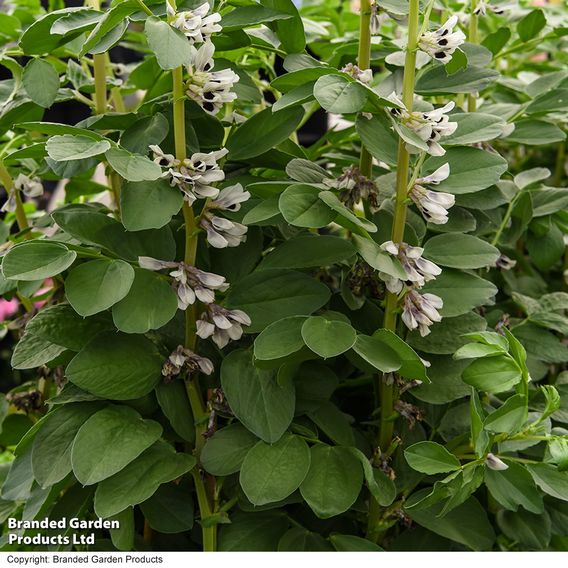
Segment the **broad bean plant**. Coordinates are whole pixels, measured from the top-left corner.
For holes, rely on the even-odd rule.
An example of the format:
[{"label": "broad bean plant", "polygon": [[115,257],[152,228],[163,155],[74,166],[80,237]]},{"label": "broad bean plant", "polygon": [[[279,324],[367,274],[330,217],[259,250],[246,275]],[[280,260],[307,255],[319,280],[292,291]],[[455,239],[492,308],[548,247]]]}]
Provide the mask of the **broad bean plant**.
[{"label": "broad bean plant", "polygon": [[[8,0],[0,11],[0,180],[4,189],[0,289],[3,306],[3,365],[0,520],[24,521],[1,537],[4,550],[372,551],[391,550],[568,550],[568,252],[568,197],[565,143],[568,114],[568,16],[561,4],[500,3],[495,0],[307,0],[299,7],[290,0],[87,0],[79,9],[51,0],[46,11],[37,0]],[[26,522],[48,517],[119,521],[97,531],[96,544],[68,544],[27,527]]]}]

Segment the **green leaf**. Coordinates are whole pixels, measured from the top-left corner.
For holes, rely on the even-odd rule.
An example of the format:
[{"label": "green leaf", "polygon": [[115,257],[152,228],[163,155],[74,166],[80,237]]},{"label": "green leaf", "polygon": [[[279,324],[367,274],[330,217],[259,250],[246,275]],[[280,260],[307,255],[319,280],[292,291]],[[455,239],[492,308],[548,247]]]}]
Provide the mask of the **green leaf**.
[{"label": "green leaf", "polygon": [[[362,229],[370,233],[373,233],[377,231],[376,225],[363,217],[360,217],[356,215],[342,203],[336,195],[328,190],[319,192],[319,198],[329,207],[338,213],[340,217],[346,219],[349,224]],[[341,223],[340,219],[336,219],[336,222]]]},{"label": "green leaf", "polygon": [[306,46],[306,39],[303,22],[296,6],[292,0],[264,0],[270,7],[279,10],[288,14],[293,17],[286,19],[280,19],[275,23],[276,33],[283,49],[288,53],[298,53],[303,52]]},{"label": "green leaf", "polygon": [[65,291],[68,301],[78,314],[84,317],[96,314],[109,308],[124,298],[130,289],[134,280],[134,269],[127,263],[121,260],[92,260],[76,267],[70,271],[65,283]]},{"label": "green leaf", "polygon": [[505,356],[497,356],[477,360],[470,364],[464,371],[462,375],[464,382],[473,386],[479,390],[494,393],[499,393],[509,390],[521,380],[521,371],[519,367],[511,357]]},{"label": "green leaf", "polygon": [[337,214],[319,199],[320,190],[312,186],[300,184],[295,184],[290,186],[281,194],[278,204],[279,209],[286,221],[292,225],[300,227],[317,228],[324,227],[334,220]]},{"label": "green leaf", "polygon": [[135,268],[134,273],[134,280],[128,292],[119,302],[114,304],[112,310],[112,315],[114,323],[119,330],[128,333],[144,333],[150,330],[162,328],[175,316],[178,308],[177,295],[168,282],[158,274],[141,268]]},{"label": "green leaf", "polygon": [[144,337],[121,334],[101,334],[83,348],[72,360],[67,367],[66,374],[69,380],[81,388],[98,396],[118,400],[132,400],[148,394],[160,380],[163,360],[153,343]]},{"label": "green leaf", "polygon": [[319,443],[311,448],[311,461],[310,468],[306,477],[300,486],[300,492],[314,513],[320,518],[324,519],[336,516],[346,511],[353,505],[359,494],[363,480],[363,472],[359,461],[351,452],[349,448],[327,446]]},{"label": "green leaf", "polygon": [[120,139],[121,146],[130,152],[144,155],[148,153],[150,144],[160,144],[166,137],[169,131],[169,125],[168,121],[162,113],[157,113],[153,115],[144,117],[136,121],[124,131]]},{"label": "green leaf", "polygon": [[432,157],[427,160],[424,165],[425,174],[429,174],[448,162],[450,166],[450,176],[435,188],[440,191],[452,193],[457,195],[475,192],[489,187],[498,182],[502,174],[507,170],[508,164],[499,154],[487,152],[480,149],[468,147],[454,147],[448,149],[445,155],[440,157]]},{"label": "green leaf", "polygon": [[356,332],[350,324],[340,321],[334,320],[330,320],[320,316],[315,317],[311,316],[302,324],[301,335],[306,345],[313,351],[325,359],[336,356],[350,349],[354,345],[357,338]]},{"label": "green leaf", "polygon": [[365,479],[370,492],[380,505],[384,507],[391,505],[396,497],[397,491],[394,482],[381,470],[372,466],[369,460],[358,448],[350,448],[352,452],[362,465]]},{"label": "green leaf", "polygon": [[71,457],[74,474],[82,485],[91,485],[99,482],[111,476],[120,471],[160,438],[163,428],[155,421],[142,419],[138,412],[129,407],[111,405],[95,413],[81,426],[74,440]]},{"label": "green leaf", "polygon": [[491,282],[471,273],[448,269],[444,269],[442,273],[423,287],[423,292],[432,293],[442,298],[444,304],[439,312],[444,317],[452,317],[466,314],[474,308],[484,305],[492,305],[494,296],[498,293],[497,287]]},{"label": "green leaf", "polygon": [[[382,114],[374,115],[369,119],[362,116],[358,116],[356,122],[356,129],[365,147],[373,157],[390,165],[394,165],[397,163],[398,143],[398,139],[396,135],[392,130],[391,123],[387,117]],[[453,121],[455,115],[451,115]],[[444,138],[444,143],[447,139],[448,138]]]},{"label": "green leaf", "polygon": [[133,182],[151,181],[156,180],[162,175],[162,168],[145,156],[131,153],[124,149],[120,148],[112,148],[106,152],[105,156],[110,166],[122,177],[126,180]]},{"label": "green leaf", "polygon": [[190,454],[176,453],[173,447],[163,442],[157,442],[119,472],[99,483],[95,495],[95,513],[102,518],[107,518],[120,512],[127,507],[136,505],[145,501],[153,495],[161,484],[174,480],[195,467],[196,461]]},{"label": "green leaf", "polygon": [[59,75],[55,68],[48,61],[41,59],[33,59],[29,61],[24,70],[23,77],[23,84],[27,94],[35,103],[44,108],[49,108],[54,103],[58,93],[59,87]]},{"label": "green leaf", "polygon": [[[439,503],[427,508],[408,508],[407,512],[414,521],[431,531],[444,537],[460,543],[475,551],[484,551],[491,550],[495,541],[495,534],[485,511],[476,499],[472,497],[462,504],[448,512],[444,517],[438,516],[445,504]],[[409,505],[419,500],[429,490],[424,490],[412,495],[408,501]]]},{"label": "green leaf", "polygon": [[407,337],[407,341],[413,348],[427,353],[442,354],[452,354],[467,342],[463,337],[464,334],[475,331],[482,331],[486,329],[487,323],[485,319],[472,311],[460,316],[443,318],[442,321],[432,326],[430,335],[422,338],[417,331],[409,333]]},{"label": "green leaf", "polygon": [[171,70],[186,65],[191,58],[191,44],[182,32],[174,28],[167,23],[155,17],[150,17],[146,19],[144,31],[150,48],[154,54],[160,67],[165,70]]},{"label": "green leaf", "polygon": [[310,451],[304,440],[297,436],[290,434],[285,434],[279,441],[271,445],[260,440],[247,454],[242,464],[239,480],[242,488],[247,497],[254,505],[258,506],[283,500],[294,492],[300,485],[306,476],[310,466]]},{"label": "green leaf", "polygon": [[200,459],[205,470],[209,473],[216,476],[226,476],[238,472],[241,468],[243,462],[250,449],[258,442],[258,438],[240,424],[236,422],[225,427],[217,431],[212,437],[208,439],[202,451]]},{"label": "green leaf", "polygon": [[458,123],[458,127],[454,133],[443,138],[443,146],[468,145],[495,139],[502,134],[506,124],[504,120],[499,118],[494,115],[477,112],[473,113],[457,113],[451,115],[451,120]]},{"label": "green leaf", "polygon": [[461,376],[463,370],[468,363],[467,361],[454,361],[450,356],[440,356],[428,355],[428,360],[430,363],[428,370],[429,383],[421,385],[412,391],[413,396],[419,400],[433,404],[444,404],[462,398],[470,393],[471,388],[463,382]]},{"label": "green leaf", "polygon": [[485,483],[493,498],[501,505],[507,509],[513,511],[517,511],[520,506],[531,512],[538,514],[542,513],[544,509],[543,497],[537,488],[530,474],[524,466],[515,462],[507,461],[508,469],[497,471],[485,467]]},{"label": "green leaf", "polygon": [[527,400],[524,395],[518,394],[511,397],[500,407],[487,416],[484,423],[484,428],[493,433],[507,433],[511,435],[516,433],[523,428],[527,421],[528,417],[528,409]]},{"label": "green leaf", "polygon": [[331,547],[326,539],[317,533],[309,531],[303,528],[297,527],[293,527],[283,535],[278,544],[278,552],[302,552],[331,551]]},{"label": "green leaf", "polygon": [[34,477],[42,487],[48,487],[64,479],[70,473],[72,466],[71,458],[73,442],[77,433],[86,420],[101,408],[101,404],[93,402],[69,404],[62,406],[50,413],[42,424],[35,437],[32,448],[32,465]]},{"label": "green leaf", "polygon": [[185,532],[191,529],[194,523],[193,498],[193,493],[187,485],[171,483],[160,486],[152,497],[140,504],[140,508],[145,518],[148,522],[151,528],[159,533],[170,534]]},{"label": "green leaf", "polygon": [[239,512],[231,517],[230,524],[223,525],[219,532],[219,552],[235,552],[239,551],[250,552],[265,552],[276,551],[281,537],[286,531],[289,525],[287,517],[280,512],[271,512],[249,513]]},{"label": "green leaf", "polygon": [[239,281],[236,285],[232,286],[227,298],[228,307],[243,309],[253,321],[247,331],[252,333],[260,331],[272,323],[286,317],[297,315],[308,315],[320,308],[327,302],[330,296],[330,291],[326,286],[303,273],[281,269],[272,269],[255,272]]},{"label": "green leaf", "polygon": [[502,355],[508,353],[501,346],[495,345],[489,345],[477,343],[470,343],[460,348],[454,353],[453,358],[457,360],[464,359],[469,359],[487,357],[498,355]]},{"label": "green leaf", "polygon": [[335,534],[331,534],[329,538],[336,550],[340,552],[375,552],[384,551],[379,546],[369,540],[352,535]]},{"label": "green leaf", "polygon": [[51,342],[30,333],[25,333],[23,337],[17,343],[12,354],[11,365],[14,369],[30,369],[39,367],[53,360],[65,351],[65,347]]},{"label": "green leaf", "polygon": [[27,323],[26,334],[34,335],[41,339],[74,351],[79,351],[90,341],[102,331],[110,331],[114,328],[109,318],[105,315],[87,318],[82,318],[67,304],[59,304],[44,308]]},{"label": "green leaf", "polygon": [[392,256],[382,250],[378,244],[372,239],[362,237],[354,234],[352,237],[358,252],[367,264],[379,271],[390,275],[396,278],[406,279],[406,273],[399,261]]},{"label": "green leaf", "polygon": [[167,180],[159,179],[154,181],[129,182],[123,185],[120,198],[121,202],[121,219],[123,224],[128,231],[137,231],[147,229],[160,228],[170,222],[171,218],[179,212],[183,203],[182,193],[176,188],[171,187]]},{"label": "green leaf", "polygon": [[280,97],[271,107],[273,112],[294,106],[300,105],[313,100],[313,89],[315,82],[308,82],[292,89]]},{"label": "green leaf", "polygon": [[9,250],[2,262],[2,273],[5,278],[14,280],[27,281],[43,280],[59,274],[71,266],[76,259],[77,253],[68,249],[64,244],[53,242],[36,241],[26,242],[16,245]]},{"label": "green leaf", "polygon": [[483,240],[471,235],[456,233],[446,233],[432,237],[427,241],[424,247],[424,256],[437,264],[453,268],[470,269],[480,268],[494,265],[500,256],[500,251],[495,247]]},{"label": "green leaf", "polygon": [[126,508],[125,510],[112,517],[112,520],[117,520],[119,523],[119,528],[109,529],[110,536],[114,547],[122,551],[130,551],[134,546],[135,531],[134,520],[134,513],[132,508]]},{"label": "green leaf", "polygon": [[566,106],[566,102],[568,99],[568,88],[556,88],[536,97],[527,107],[525,111],[528,114],[544,114],[564,111]]},{"label": "green leaf", "polygon": [[378,336],[369,336],[358,334],[353,349],[358,355],[378,370],[382,372],[387,373],[399,370],[402,364],[401,359],[396,351]]},{"label": "green leaf", "polygon": [[350,258],[355,254],[355,250],[351,243],[341,238],[327,235],[315,236],[299,236],[284,242],[267,255],[260,264],[259,269],[274,268],[300,268],[330,266]]},{"label": "green leaf", "polygon": [[568,501],[568,471],[560,471],[555,467],[551,465],[542,463],[543,464],[531,464],[526,466],[538,487],[547,494],[563,501]]},{"label": "green leaf", "polygon": [[324,434],[331,440],[337,444],[343,446],[351,446],[355,444],[354,432],[350,422],[350,418],[338,409],[336,405],[327,400],[321,401],[316,401],[316,406],[315,410],[311,410],[308,415],[309,417]]},{"label": "green leaf", "polygon": [[267,152],[286,140],[295,129],[303,118],[304,112],[303,107],[291,107],[274,113],[269,107],[254,115],[241,125],[227,140],[227,146],[230,160],[241,161],[254,157]]},{"label": "green leaf", "polygon": [[[278,441],[290,425],[294,414],[295,400],[295,393],[293,383],[289,381],[278,383],[274,372],[255,368],[251,360],[251,354],[243,350],[238,350],[230,353],[223,361],[221,368],[221,383],[231,409],[244,426],[267,443],[273,443]],[[241,377],[247,377],[246,381],[242,381]]]},{"label": "green leaf", "polygon": [[373,337],[378,339],[393,350],[398,356],[402,363],[401,367],[397,370],[398,374],[407,379],[417,379],[425,382],[429,382],[424,363],[415,351],[403,340],[390,330],[380,329],[373,334]]},{"label": "green leaf", "polygon": [[168,420],[176,434],[189,443],[194,443],[195,439],[195,427],[194,420],[190,406],[187,402],[187,394],[183,382],[175,380],[167,384],[161,381],[157,386],[155,390],[158,403],[163,413]]},{"label": "green leaf", "polygon": [[304,342],[301,332],[303,323],[306,321],[307,317],[303,316],[292,316],[273,323],[264,329],[256,338],[254,344],[254,355],[256,359],[263,360],[274,360],[289,356],[298,351],[304,346]]},{"label": "green leaf", "polygon": [[517,25],[517,31],[522,42],[526,42],[539,34],[546,24],[546,19],[542,10],[537,9],[530,12],[519,21]]},{"label": "green leaf", "polygon": [[239,6],[233,10],[224,15],[221,21],[222,26],[224,31],[231,31],[243,28],[257,25],[263,23],[286,19],[290,19],[292,16],[286,13],[259,5],[254,5],[250,6]]},{"label": "green leaf", "polygon": [[361,84],[342,75],[330,75],[321,76],[316,82],[314,86],[314,96],[323,109],[330,113],[343,114],[356,113],[363,109],[368,99],[368,94],[366,89]]},{"label": "green leaf", "polygon": [[46,143],[46,149],[50,158],[56,161],[68,161],[81,160],[102,154],[111,148],[110,142],[106,140],[97,140],[93,138],[81,135],[53,135]]},{"label": "green leaf", "polygon": [[562,141],[566,139],[566,135],[557,125],[541,120],[521,120],[515,123],[515,129],[506,139],[507,141],[530,145],[544,145]]},{"label": "green leaf", "polygon": [[434,442],[424,441],[412,445],[404,450],[404,455],[406,460],[411,467],[419,472],[431,475],[459,470],[461,466],[459,460],[443,446]]},{"label": "green leaf", "polygon": [[492,33],[487,35],[482,41],[482,45],[491,51],[492,54],[495,55],[500,52],[502,48],[506,45],[509,40],[511,36],[511,31],[506,27],[500,27],[496,31]]},{"label": "green leaf", "polygon": [[499,511],[496,516],[497,524],[503,532],[509,539],[520,544],[523,550],[531,549],[538,550],[547,550],[551,537],[551,522],[550,517],[546,511],[543,511],[539,514],[533,514],[523,510],[514,513],[507,511]]},{"label": "green leaf", "polygon": [[483,90],[498,79],[500,74],[496,71],[472,65],[451,75],[447,75],[444,66],[440,65],[429,69],[420,76],[416,84],[416,93],[423,95],[454,94],[459,93],[475,93]]}]

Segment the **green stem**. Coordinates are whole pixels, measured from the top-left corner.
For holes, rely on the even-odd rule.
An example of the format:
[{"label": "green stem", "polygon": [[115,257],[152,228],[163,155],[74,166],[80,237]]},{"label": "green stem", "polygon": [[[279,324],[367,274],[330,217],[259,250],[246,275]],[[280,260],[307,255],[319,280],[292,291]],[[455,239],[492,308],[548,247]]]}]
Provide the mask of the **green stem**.
[{"label": "green stem", "polygon": [[[359,40],[357,62],[359,69],[364,70],[370,68],[371,40],[370,20],[371,18],[371,7],[370,0],[361,0],[360,7],[360,19]],[[359,167],[360,173],[369,179],[372,175],[372,156],[365,147],[361,144]]]},{"label": "green stem", "polygon": [[[400,139],[398,150],[396,190],[395,208],[391,238],[394,242],[399,243],[403,241],[406,217],[408,182],[408,176],[410,157],[404,141]],[[416,56],[418,38],[419,10],[419,0],[409,0],[408,38],[403,79],[403,101],[408,111],[412,111],[414,95]],[[391,445],[394,427],[394,405],[398,394],[394,385],[389,385],[379,377],[381,416],[378,444],[384,453]],[[385,529],[381,523],[380,506],[373,498],[370,505],[367,533],[367,538],[376,543]],[[396,332],[398,298],[395,294],[387,293],[384,321],[385,328]]]},{"label": "green stem", "polygon": [[[19,230],[22,231],[29,229],[29,225],[23,206],[20,193],[14,186],[13,180],[9,172],[0,159],[0,182],[5,188],[8,198],[11,191],[13,190],[15,194],[15,200],[16,206],[15,215]],[[29,232],[24,237],[26,238],[30,238]]]},{"label": "green stem", "polygon": [[95,110],[97,114],[105,114],[107,107],[107,97],[106,74],[106,62],[105,53],[93,55],[94,69],[95,91],[94,97],[95,105]]},{"label": "green stem", "polygon": [[[479,42],[478,33],[478,16],[474,13],[477,7],[478,0],[471,0],[471,9],[469,25],[468,42],[472,44],[476,44]],[[468,95],[468,112],[475,112],[477,104],[476,94],[472,93]]]},{"label": "green stem", "polygon": [[561,141],[558,146],[556,160],[555,173],[554,177],[556,186],[560,186],[562,181],[564,177],[565,157],[566,151],[566,145],[565,141]]},{"label": "green stem", "polygon": [[[173,87],[172,91],[173,99],[173,118],[175,155],[178,160],[183,160],[187,158],[185,126],[185,98],[183,88],[183,67],[178,67],[172,71]],[[207,426],[207,414],[197,378],[193,376],[185,381],[186,391],[196,425],[196,437],[195,454],[198,460],[205,440],[203,434]],[[185,244],[184,263],[194,266],[196,260],[197,242],[195,216],[190,205],[184,200],[183,211],[185,227]],[[211,506],[209,497],[199,470],[193,469],[193,475],[202,520],[211,516]],[[196,316],[195,307],[191,306],[185,313],[186,334],[185,339],[185,346],[193,350],[196,342],[195,330],[196,326]],[[216,551],[216,525],[208,526],[202,525],[204,551]]]},{"label": "green stem", "polygon": [[145,13],[149,16],[154,16],[153,12],[150,10],[142,0],[135,0],[136,2]]},{"label": "green stem", "polygon": [[513,211],[517,199],[518,193],[510,202],[502,221],[496,232],[494,237],[491,242],[492,245],[495,246],[498,244],[499,240],[509,221]]},{"label": "green stem", "polygon": [[[402,138],[399,142],[398,152],[395,207],[391,238],[393,242],[398,243],[403,242],[407,207],[408,176],[410,157]],[[408,111],[412,112],[414,94],[416,53],[418,36],[419,0],[410,0],[408,40],[404,71],[402,99]],[[381,422],[379,444],[384,452],[390,446],[394,425],[392,418],[394,402],[396,395],[394,386],[381,381]],[[398,297],[389,292],[387,296],[384,321],[384,327],[392,331],[396,331]]]}]

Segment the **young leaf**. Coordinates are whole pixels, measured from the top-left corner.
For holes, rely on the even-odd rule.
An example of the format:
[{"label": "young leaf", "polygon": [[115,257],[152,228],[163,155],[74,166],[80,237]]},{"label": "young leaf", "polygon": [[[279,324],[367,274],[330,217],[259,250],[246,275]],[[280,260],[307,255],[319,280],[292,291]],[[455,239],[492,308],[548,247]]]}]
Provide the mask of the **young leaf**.
[{"label": "young leaf", "polygon": [[191,58],[190,43],[181,31],[174,28],[167,23],[155,17],[150,17],[146,19],[145,28],[145,34],[150,48],[154,53],[160,67],[165,70],[169,70],[186,65]]},{"label": "young leaf", "polygon": [[458,470],[461,466],[459,460],[444,447],[437,443],[424,441],[417,443],[405,449],[404,453],[406,460],[411,467],[416,470],[429,475],[440,473],[444,473]]},{"label": "young leaf", "polygon": [[354,345],[357,338],[356,331],[347,323],[341,321],[331,320],[318,316],[317,317],[311,316],[303,324],[301,330],[302,337],[306,345],[313,351],[325,359],[336,356],[350,349]]},{"label": "young leaf", "polygon": [[27,94],[34,102],[42,107],[47,108],[51,107],[55,100],[59,89],[59,75],[54,67],[48,61],[41,59],[33,59],[29,61],[24,70],[23,77],[23,83]]}]

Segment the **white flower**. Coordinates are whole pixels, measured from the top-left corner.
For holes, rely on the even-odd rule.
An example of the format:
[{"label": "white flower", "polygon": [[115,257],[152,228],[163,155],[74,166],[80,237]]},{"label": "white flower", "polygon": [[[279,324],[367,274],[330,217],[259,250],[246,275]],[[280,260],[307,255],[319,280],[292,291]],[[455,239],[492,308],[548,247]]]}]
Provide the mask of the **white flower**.
[{"label": "white flower", "polygon": [[171,186],[178,186],[183,193],[186,201],[191,205],[199,198],[216,198],[219,194],[219,190],[209,184],[221,181],[225,178],[224,172],[220,169],[217,162],[229,152],[225,149],[207,153],[196,153],[182,161],[176,159],[170,154],[166,154],[157,146],[153,145],[149,147],[154,153],[154,162],[167,168],[162,177],[169,178]]},{"label": "white flower", "polygon": [[443,302],[441,298],[433,294],[421,294],[414,290],[410,290],[404,297],[402,320],[409,330],[413,330],[418,329],[421,336],[424,337],[430,333],[430,327],[433,323],[441,321],[442,318],[438,312],[443,306]]},{"label": "white flower", "polygon": [[148,257],[141,256],[138,259],[140,267],[150,270],[157,271],[165,268],[174,269],[169,274],[174,280],[173,286],[176,291],[178,298],[178,305],[179,309],[184,310],[190,305],[194,304],[196,299],[207,305],[215,301],[215,289],[223,292],[227,290],[229,286],[224,277],[213,273],[206,272],[183,262],[163,261]]},{"label": "white flower", "polygon": [[453,29],[458,22],[458,18],[455,14],[447,20],[446,23],[437,30],[425,32],[419,39],[418,47],[432,58],[445,64],[450,61],[454,52],[465,40],[465,35],[460,29],[453,33]]},{"label": "white flower", "polygon": [[208,214],[203,214],[199,225],[206,231],[209,244],[215,248],[237,247],[246,240],[246,235],[248,228],[243,224],[221,217]]},{"label": "white flower", "polygon": [[203,373],[209,375],[214,371],[214,367],[211,361],[207,358],[198,355],[189,349],[180,345],[171,353],[162,369],[162,375],[170,380],[175,376],[179,375],[183,370],[187,371],[189,375],[198,371]]},{"label": "white flower", "polygon": [[208,205],[208,209],[217,209],[235,212],[240,210],[241,204],[249,199],[251,195],[248,191],[244,191],[241,184],[237,184],[232,186],[229,186],[221,190],[217,198]]},{"label": "white flower", "polygon": [[455,203],[455,196],[448,193],[432,191],[422,187],[426,184],[435,185],[448,178],[450,171],[449,163],[446,163],[430,175],[422,178],[417,179],[415,184],[410,190],[409,195],[421,212],[426,221],[435,224],[445,224],[448,220],[448,209],[452,207]]},{"label": "white flower", "polygon": [[207,113],[214,115],[227,103],[233,102],[237,97],[236,93],[231,92],[233,85],[239,81],[239,77],[233,70],[228,68],[218,71],[211,71],[214,64],[213,59],[214,47],[211,42],[205,42],[195,53],[193,60],[193,66],[188,67],[189,79],[186,84],[186,95],[198,103]]},{"label": "white flower", "polygon": [[422,287],[428,281],[432,280],[441,273],[441,268],[432,262],[422,258],[423,248],[417,247],[413,247],[405,243],[401,243],[397,244],[392,241],[387,241],[381,245],[381,249],[398,258],[406,274],[406,280],[402,280],[382,272],[379,272],[379,276],[385,283],[388,289],[391,293],[398,294],[402,289],[405,284],[408,286]]},{"label": "white flower", "polygon": [[502,461],[502,460],[491,453],[488,453],[486,457],[485,464],[489,468],[493,470],[500,471],[506,470],[509,466]]},{"label": "white flower", "polygon": [[517,262],[518,261],[514,260],[503,254],[501,254],[495,263],[495,267],[504,270],[510,270],[516,266]]},{"label": "white flower", "polygon": [[[186,11],[175,14],[175,19],[172,23],[172,26],[178,29],[185,34],[192,43],[201,43],[207,40],[213,33],[217,33],[221,31],[222,27],[219,23],[221,20],[221,16],[218,12],[207,15],[210,9],[210,5],[207,2],[192,10]],[[168,8],[171,8],[168,2]]]},{"label": "white flower", "polygon": [[477,6],[473,13],[476,15],[486,16],[488,9],[497,15],[502,15],[506,10],[510,8],[510,6],[494,6],[490,4],[490,0],[478,0]]},{"label": "white flower", "polygon": [[373,73],[371,69],[367,69],[363,70],[353,63],[349,63],[343,67],[341,71],[350,75],[356,80],[364,84],[368,84],[372,81],[373,77]]},{"label": "white flower", "polygon": [[370,29],[372,35],[376,35],[379,33],[381,25],[389,18],[388,14],[380,9],[376,1],[372,1],[371,6]]},{"label": "white flower", "polygon": [[[389,98],[401,106],[401,108],[391,108],[390,113],[399,119],[401,123],[414,132],[427,144],[429,154],[435,156],[441,156],[445,154],[444,148],[438,143],[441,138],[452,134],[457,130],[458,122],[450,122],[450,118],[446,113],[454,109],[455,103],[451,102],[442,107],[426,112],[413,111],[409,112],[400,99],[399,100],[393,92]],[[419,152],[419,149],[407,143],[407,148],[409,152],[414,153]]]},{"label": "white flower", "polygon": [[211,337],[215,344],[220,348],[225,347],[230,340],[236,340],[240,339],[243,333],[242,325],[249,326],[251,323],[249,316],[241,310],[228,310],[216,304],[209,304],[206,310],[201,317],[196,323],[197,329],[197,335],[203,339]]},{"label": "white flower", "polygon": [[22,191],[25,196],[32,198],[41,196],[44,190],[41,181],[38,177],[30,177],[20,173],[13,181],[13,186],[8,193],[8,198],[0,210],[6,212],[14,212],[16,208],[16,191]]}]

